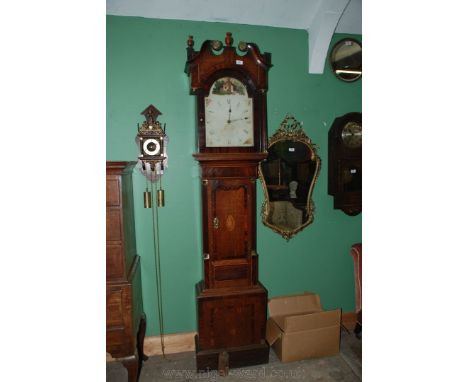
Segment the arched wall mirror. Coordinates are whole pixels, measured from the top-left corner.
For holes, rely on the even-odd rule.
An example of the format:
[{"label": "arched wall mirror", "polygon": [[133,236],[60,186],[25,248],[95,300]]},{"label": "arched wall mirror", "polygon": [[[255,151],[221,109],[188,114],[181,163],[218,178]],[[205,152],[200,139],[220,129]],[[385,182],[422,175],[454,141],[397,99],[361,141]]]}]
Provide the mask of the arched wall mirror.
[{"label": "arched wall mirror", "polygon": [[262,219],[264,224],[288,240],[300,231],[313,222],[315,209],[312,199],[312,194],[320,169],[320,159],[316,151],[316,146],[306,134],[302,128],[302,123],[298,122],[293,116],[287,115],[275,133],[268,141],[268,158],[259,165],[261,183],[264,194],[264,201],[262,207]]}]

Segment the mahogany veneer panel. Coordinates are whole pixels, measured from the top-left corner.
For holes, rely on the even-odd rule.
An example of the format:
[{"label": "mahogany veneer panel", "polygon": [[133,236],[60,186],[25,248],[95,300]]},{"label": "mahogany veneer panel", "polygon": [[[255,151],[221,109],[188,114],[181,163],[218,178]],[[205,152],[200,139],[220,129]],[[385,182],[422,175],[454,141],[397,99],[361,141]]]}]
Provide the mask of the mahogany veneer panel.
[{"label": "mahogany veneer panel", "polygon": [[197,288],[197,303],[199,326],[198,334],[200,350],[219,348],[237,347],[252,344],[260,344],[264,338],[265,332],[267,293],[266,289],[260,284],[254,287],[240,288],[223,288],[207,290],[202,290],[202,283],[198,283]]},{"label": "mahogany veneer panel", "polygon": [[122,213],[120,209],[114,209],[108,208],[106,216],[106,237],[107,241],[119,241],[122,239],[121,230],[122,229],[121,224],[121,213]]},{"label": "mahogany veneer panel", "polygon": [[121,244],[107,244],[106,249],[107,254],[106,259],[106,267],[107,271],[106,274],[106,280],[125,280],[125,267]]},{"label": "mahogany veneer panel", "polygon": [[120,206],[121,202],[120,197],[120,180],[118,176],[113,176],[109,175],[107,180],[106,181],[106,205],[109,206]]}]

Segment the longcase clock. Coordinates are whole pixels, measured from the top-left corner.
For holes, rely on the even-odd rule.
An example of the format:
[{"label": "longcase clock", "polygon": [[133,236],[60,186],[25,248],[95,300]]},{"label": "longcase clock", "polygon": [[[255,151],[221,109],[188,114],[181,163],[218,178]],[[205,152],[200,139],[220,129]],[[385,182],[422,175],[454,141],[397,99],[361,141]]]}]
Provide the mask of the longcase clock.
[{"label": "longcase clock", "polygon": [[194,41],[190,35],[188,42],[185,72],[189,75],[191,94],[197,97],[197,151],[194,155],[201,168],[204,279],[196,285],[198,333],[195,338],[197,370],[216,369],[222,371],[228,368],[267,363],[269,351],[265,338],[267,291],[258,280],[258,256],[256,250],[256,182],[259,162],[266,158],[266,92],[268,87],[267,74],[271,66],[269,53],[262,53],[254,43],[239,43],[238,49],[232,46],[233,41],[231,33],[226,33],[225,44],[217,40],[206,40],[198,52],[193,49]]}]

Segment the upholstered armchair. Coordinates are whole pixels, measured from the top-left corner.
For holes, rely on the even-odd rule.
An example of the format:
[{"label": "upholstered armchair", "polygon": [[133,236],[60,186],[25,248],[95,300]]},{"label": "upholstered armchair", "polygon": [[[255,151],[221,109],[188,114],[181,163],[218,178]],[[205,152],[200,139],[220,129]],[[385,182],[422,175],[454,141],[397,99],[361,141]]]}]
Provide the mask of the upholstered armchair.
[{"label": "upholstered armchair", "polygon": [[358,243],[351,246],[351,256],[353,257],[354,267],[355,289],[355,299],[356,307],[357,321],[355,329],[356,336],[361,339],[362,327],[362,243]]}]

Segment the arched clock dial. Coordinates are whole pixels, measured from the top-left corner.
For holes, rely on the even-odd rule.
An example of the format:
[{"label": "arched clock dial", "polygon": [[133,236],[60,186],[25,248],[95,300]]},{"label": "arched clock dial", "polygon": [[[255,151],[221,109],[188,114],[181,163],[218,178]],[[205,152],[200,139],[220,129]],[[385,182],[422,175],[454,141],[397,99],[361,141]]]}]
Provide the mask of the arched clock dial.
[{"label": "arched clock dial", "polygon": [[144,153],[151,156],[158,155],[160,152],[161,146],[158,140],[156,139],[148,139],[144,141],[143,145],[143,149]]},{"label": "arched clock dial", "polygon": [[206,147],[252,147],[254,143],[253,110],[253,104],[252,99],[248,97],[247,88],[238,80],[231,77],[224,77],[215,81],[212,86],[208,97],[205,97],[205,105]]},{"label": "arched clock dial", "polygon": [[345,145],[351,148],[356,148],[361,146],[362,142],[362,126],[356,122],[352,121],[347,123],[343,128],[341,135],[343,141]]}]

